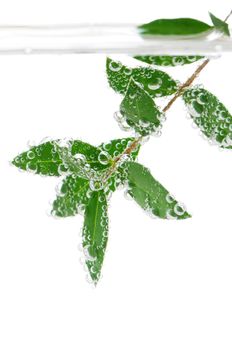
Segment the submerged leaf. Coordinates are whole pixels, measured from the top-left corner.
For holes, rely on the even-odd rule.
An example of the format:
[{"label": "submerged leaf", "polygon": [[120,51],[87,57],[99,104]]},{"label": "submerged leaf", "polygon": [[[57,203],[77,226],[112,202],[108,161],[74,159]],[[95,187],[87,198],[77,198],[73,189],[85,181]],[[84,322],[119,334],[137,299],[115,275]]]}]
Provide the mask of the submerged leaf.
[{"label": "submerged leaf", "polygon": [[80,210],[81,212],[84,210],[85,206],[88,202],[90,194],[89,181],[81,178],[72,174],[66,177],[63,181],[59,191],[58,195],[53,204],[52,214],[59,217],[67,217],[76,215]]},{"label": "submerged leaf", "polygon": [[103,190],[99,191],[93,192],[87,205],[85,210],[85,214],[83,230],[83,246],[86,257],[86,264],[88,268],[90,275],[92,279],[95,284],[97,283],[100,277],[108,236],[108,222],[107,203],[106,196]]},{"label": "submerged leaf", "polygon": [[[15,166],[23,170],[29,171],[38,174],[52,176],[59,176],[63,175],[69,171],[68,166],[66,160],[61,156],[65,154],[68,157],[80,155],[84,156],[84,161],[91,163],[94,158],[97,163],[97,157],[99,152],[97,148],[79,140],[71,140],[67,141],[57,140],[46,142],[36,146],[32,147],[27,151],[22,153],[16,157],[14,159],[12,162]],[[73,162],[79,158],[72,158]]]},{"label": "submerged leaf", "polygon": [[27,151],[22,153],[16,157],[14,159],[12,162],[15,166],[23,170],[26,170],[38,174],[46,175],[51,176],[60,176],[59,170],[62,165],[62,161],[59,156],[56,150],[54,141],[50,141],[52,142],[47,142],[42,144],[38,146],[32,147]]},{"label": "submerged leaf", "polygon": [[205,57],[201,56],[160,56],[146,55],[144,56],[135,56],[134,58],[141,61],[152,65],[165,66],[180,66],[193,63]]},{"label": "submerged leaf", "polygon": [[163,219],[185,219],[191,216],[186,212],[185,208],[181,203],[177,202],[171,194],[153,177],[148,169],[142,165],[138,163],[134,162],[127,162],[128,174],[128,192],[131,197],[146,211],[153,215]]},{"label": "submerged leaf", "polygon": [[139,29],[142,34],[151,35],[193,35],[203,33],[213,28],[207,24],[198,20],[190,18],[177,18],[173,19],[160,19],[138,26]]},{"label": "submerged leaf", "polygon": [[227,36],[230,36],[230,33],[228,24],[224,21],[218,18],[211,13],[209,13],[210,17],[215,28],[216,29],[221,32]]},{"label": "submerged leaf", "polygon": [[137,132],[142,135],[147,135],[157,130],[161,123],[160,120],[162,117],[162,113],[161,113],[151,97],[131,78],[128,88],[127,92],[120,106],[120,111],[125,118],[127,123]]},{"label": "submerged leaf", "polygon": [[129,83],[131,78],[132,78],[143,87],[143,89],[149,93],[153,97],[157,97],[171,95],[177,90],[177,86],[175,81],[166,73],[162,71],[148,67],[129,68],[123,65],[119,62],[113,60],[107,57],[106,65],[106,69],[107,73],[108,81],[111,87],[118,93],[125,94]]},{"label": "submerged leaf", "polygon": [[183,96],[184,101],[187,107],[189,113],[193,119],[196,124],[205,135],[213,142],[224,148],[232,148],[232,116],[223,104],[213,94],[202,88],[197,87],[193,87],[186,90]]}]

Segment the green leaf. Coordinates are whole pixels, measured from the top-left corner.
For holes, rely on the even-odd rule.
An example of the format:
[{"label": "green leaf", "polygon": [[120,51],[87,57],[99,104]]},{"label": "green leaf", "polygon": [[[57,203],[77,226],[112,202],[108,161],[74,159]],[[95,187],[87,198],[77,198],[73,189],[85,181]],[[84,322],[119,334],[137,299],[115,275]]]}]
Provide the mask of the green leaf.
[{"label": "green leaf", "polygon": [[227,36],[230,36],[230,33],[228,24],[224,21],[218,18],[211,13],[209,13],[210,17],[215,28],[216,29],[221,32]]},{"label": "green leaf", "polygon": [[86,254],[86,264],[88,268],[90,275],[92,279],[95,284],[97,283],[100,277],[108,237],[108,224],[107,203],[106,196],[103,190],[93,192],[89,201],[86,207],[85,212],[83,231],[83,247]]},{"label": "green leaf", "polygon": [[156,131],[161,124],[160,119],[162,118],[162,114],[157,107],[154,102],[152,98],[131,78],[128,88],[127,92],[120,106],[120,111],[126,120],[129,125],[135,129],[135,131],[144,136]]},{"label": "green leaf", "polygon": [[183,96],[184,101],[187,107],[189,113],[193,119],[196,124],[205,135],[214,143],[224,148],[232,148],[232,116],[223,104],[218,100],[216,96],[204,89],[199,87],[194,87],[186,90]]},{"label": "green leaf", "polygon": [[176,83],[169,75],[162,71],[148,67],[129,68],[123,65],[119,62],[113,60],[107,57],[106,65],[106,69],[107,73],[108,81],[111,87],[117,92],[121,94],[125,94],[129,83],[131,78],[132,78],[143,87],[143,89],[149,93],[153,97],[157,97],[170,95],[174,93],[177,89]]},{"label": "green leaf", "polygon": [[146,211],[154,216],[164,219],[185,219],[191,217],[186,211],[183,205],[176,201],[172,195],[152,176],[149,170],[142,165],[138,163],[134,162],[127,162],[128,174],[128,192],[131,197]]},{"label": "green leaf", "polygon": [[[72,156],[76,156],[76,158],[72,158],[73,162],[78,160],[78,154],[84,156],[83,161],[89,163],[96,163],[99,152],[97,148],[81,141],[77,140],[55,140],[53,141],[46,142],[36,146],[32,147],[27,151],[22,153],[16,157],[14,159],[12,162],[15,166],[23,170],[29,171],[38,174],[52,176],[59,176],[63,175],[68,172],[67,159]],[[62,158],[65,154],[66,160]]]},{"label": "green leaf", "polygon": [[59,176],[62,166],[62,161],[59,156],[56,150],[55,145],[55,141],[50,141],[52,142],[47,142],[42,144],[38,146],[32,147],[27,151],[22,153],[16,157],[14,159],[12,162],[15,166],[23,170],[26,170],[38,174],[52,176]]},{"label": "green leaf", "polygon": [[145,56],[135,56],[134,58],[143,62],[154,65],[163,66],[180,66],[193,63],[205,57],[201,56],[157,56],[147,55]]},{"label": "green leaf", "polygon": [[53,204],[52,215],[60,217],[64,217],[73,216],[84,210],[86,205],[88,202],[91,192],[89,186],[89,181],[72,174],[66,177],[63,181],[61,186],[58,191],[58,195]]},{"label": "green leaf", "polygon": [[151,35],[193,35],[203,33],[213,28],[207,24],[198,20],[190,18],[178,18],[174,19],[160,19],[138,26],[139,29],[142,34]]}]

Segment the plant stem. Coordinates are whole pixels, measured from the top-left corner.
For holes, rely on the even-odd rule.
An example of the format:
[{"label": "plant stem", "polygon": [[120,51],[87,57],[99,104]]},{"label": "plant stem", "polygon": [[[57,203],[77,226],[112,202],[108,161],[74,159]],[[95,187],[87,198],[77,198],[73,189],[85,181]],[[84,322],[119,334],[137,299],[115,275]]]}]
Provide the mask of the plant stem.
[{"label": "plant stem", "polygon": [[232,9],[229,14],[228,14],[224,20],[224,22],[228,22],[227,21],[232,14]]},{"label": "plant stem", "polygon": [[[163,109],[162,112],[164,113],[168,111],[176,100],[180,97],[186,88],[190,86],[199,75],[203,69],[207,66],[210,61],[209,57],[208,59],[205,59],[201,65],[199,65],[192,75],[181,85],[172,98]],[[124,155],[130,155],[136,148],[139,145],[143,138],[142,136],[136,138],[135,139],[125,151],[117,157],[115,158],[113,163],[103,180],[104,181],[106,181],[112,174],[116,169],[118,165],[118,164]],[[224,22],[226,22],[232,14],[232,9],[225,19]]]},{"label": "plant stem", "polygon": [[169,110],[172,105],[176,100],[179,96],[181,96],[185,89],[185,88],[189,87],[198,76],[200,73],[210,61],[210,59],[206,59],[195,71],[186,81],[185,83],[181,85],[173,97],[163,109],[164,114],[167,110]]}]

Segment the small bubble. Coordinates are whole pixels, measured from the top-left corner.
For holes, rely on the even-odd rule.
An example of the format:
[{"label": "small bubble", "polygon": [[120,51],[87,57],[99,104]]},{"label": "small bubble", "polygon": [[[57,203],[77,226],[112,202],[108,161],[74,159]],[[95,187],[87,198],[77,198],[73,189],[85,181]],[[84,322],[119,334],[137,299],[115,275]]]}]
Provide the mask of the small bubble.
[{"label": "small bubble", "polygon": [[124,198],[128,200],[132,200],[132,197],[129,191],[131,190],[127,189],[124,191]]},{"label": "small bubble", "polygon": [[129,75],[133,74],[132,73],[132,69],[127,67],[124,69],[124,74]]},{"label": "small bubble", "polygon": [[207,95],[203,93],[200,93],[197,98],[197,102],[200,104],[205,105],[203,104],[207,103],[208,99],[207,100]]},{"label": "small bubble", "polygon": [[166,199],[167,203],[173,203],[175,200],[173,196],[169,193],[166,195]]},{"label": "small bubble", "polygon": [[93,179],[91,179],[89,185],[91,190],[94,191],[98,191],[102,189],[103,189],[104,185],[102,181]]},{"label": "small bubble", "polygon": [[110,162],[111,158],[110,154],[105,151],[101,151],[98,156],[98,160],[101,164],[106,165]]},{"label": "small bubble", "polygon": [[33,140],[28,140],[27,145],[29,148],[34,147],[36,146],[36,142]]},{"label": "small bubble", "polygon": [[117,72],[121,70],[122,66],[123,65],[119,62],[111,61],[109,65],[110,70],[114,72]]},{"label": "small bubble", "polygon": [[82,164],[86,162],[86,158],[83,154],[79,153],[78,153],[73,156],[77,162],[78,163]]},{"label": "small bubble", "polygon": [[27,153],[27,158],[30,159],[30,160],[35,158],[35,153],[33,151],[29,150]]},{"label": "small bubble", "polygon": [[64,164],[60,164],[58,167],[58,172],[60,176],[61,176],[67,173],[68,169]]},{"label": "small bubble", "polygon": [[88,245],[84,247],[83,248],[83,252],[85,257],[87,261],[95,261],[96,259],[96,257],[93,257],[89,252],[89,250],[90,246]]},{"label": "small bubble", "polygon": [[170,209],[168,209],[166,213],[166,219],[171,220],[177,219],[176,218],[173,214],[172,210]]},{"label": "small bubble", "polygon": [[174,56],[172,59],[172,63],[174,66],[183,65],[184,61],[184,59],[180,56]]},{"label": "small bubble", "polygon": [[148,84],[148,88],[151,90],[156,90],[160,88],[162,84],[162,79],[158,78],[156,78],[152,83]]},{"label": "small bubble", "polygon": [[32,173],[36,173],[37,171],[37,164],[34,162],[31,161],[27,163],[26,166],[26,170]]},{"label": "small bubble", "polygon": [[113,117],[114,115],[114,119],[118,122],[120,121],[124,118],[120,111],[116,111],[115,113],[114,111]]},{"label": "small bubble", "polygon": [[184,205],[180,203],[176,203],[176,205],[174,207],[174,211],[176,215],[180,216],[184,214],[186,210],[186,209]]}]

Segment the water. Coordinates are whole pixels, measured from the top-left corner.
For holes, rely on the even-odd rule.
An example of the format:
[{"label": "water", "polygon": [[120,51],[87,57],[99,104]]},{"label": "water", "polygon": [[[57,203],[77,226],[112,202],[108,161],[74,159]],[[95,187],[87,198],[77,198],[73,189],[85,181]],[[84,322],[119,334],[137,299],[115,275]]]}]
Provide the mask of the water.
[{"label": "water", "polygon": [[[84,332],[87,327],[97,336],[102,333],[102,325],[113,336],[111,324],[119,327],[119,336],[126,336],[128,331],[135,336],[132,327],[135,311],[142,319],[140,331],[149,346],[153,341],[153,336],[147,338],[147,326],[153,335],[155,321],[157,330],[164,329],[161,343],[166,339],[165,334],[175,328],[176,315],[180,312],[184,320],[203,315],[202,327],[214,317],[213,326],[221,324],[225,325],[224,316],[231,313],[231,285],[229,277],[231,273],[231,173],[231,150],[218,150],[216,145],[211,146],[199,133],[200,129],[191,127],[193,120],[185,118],[188,112],[180,98],[172,105],[163,122],[162,135],[158,138],[151,137],[141,148],[139,162],[150,168],[152,174],[172,193],[165,200],[172,203],[172,196],[183,201],[192,215],[191,219],[179,222],[173,221],[151,220],[132,200],[126,201],[122,195],[125,188],[114,193],[110,201],[109,210],[110,225],[108,250],[103,270],[103,277],[94,296],[90,294],[83,269],[79,262],[81,255],[75,247],[82,241],[78,235],[83,223],[83,217],[79,215],[71,218],[56,220],[46,215],[46,210],[57,194],[55,187],[60,194],[60,179],[53,177],[41,177],[30,172],[18,172],[16,168],[9,166],[9,161],[19,153],[28,149],[27,141],[31,138],[37,145],[47,134],[52,139],[75,138],[97,145],[115,138],[130,137],[132,132],[121,130],[113,116],[123,99],[108,86],[105,70],[106,54],[92,55],[0,55],[0,112],[2,123],[1,134],[1,247],[3,285],[12,287],[4,294],[13,315],[25,309],[29,319],[35,320],[34,308],[30,313],[31,306],[36,309],[36,316],[42,306],[41,319],[50,311],[48,328],[59,318],[58,330],[66,324],[72,328],[65,331],[68,339],[70,334],[74,344],[78,325]],[[197,85],[203,86],[215,95],[232,111],[231,96],[231,54],[225,50],[216,58],[215,52],[210,49],[214,57],[196,81]],[[201,61],[182,67],[159,67],[181,83],[191,76]],[[133,59],[127,46],[117,54],[109,56],[131,67],[147,65]],[[103,166],[112,158],[107,156],[109,149],[105,146],[99,158]],[[17,50],[28,53],[36,53],[36,48],[21,43]],[[156,97],[155,102],[162,108],[170,101],[170,97]],[[172,45],[172,54],[185,54],[177,46]],[[183,213],[185,206],[175,207],[176,215]],[[52,53],[61,52],[56,40]],[[121,320],[126,331],[115,322],[115,314],[117,320]],[[64,295],[69,309],[62,308]],[[181,326],[192,335],[184,321]],[[94,327],[88,322],[91,318],[95,320]],[[6,50],[16,52],[13,45]],[[64,50],[72,52],[76,49],[72,47]],[[28,153],[29,158],[33,159],[33,153]],[[219,308],[211,310],[215,303]],[[60,307],[64,324],[60,319]],[[147,318],[152,313],[152,322]],[[187,51],[196,55],[198,51]],[[199,96],[198,103],[203,103]],[[21,298],[24,302],[21,309]],[[220,335],[226,332],[222,329]]]}]

